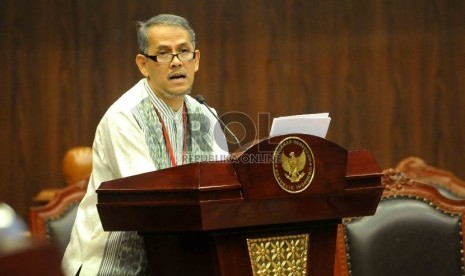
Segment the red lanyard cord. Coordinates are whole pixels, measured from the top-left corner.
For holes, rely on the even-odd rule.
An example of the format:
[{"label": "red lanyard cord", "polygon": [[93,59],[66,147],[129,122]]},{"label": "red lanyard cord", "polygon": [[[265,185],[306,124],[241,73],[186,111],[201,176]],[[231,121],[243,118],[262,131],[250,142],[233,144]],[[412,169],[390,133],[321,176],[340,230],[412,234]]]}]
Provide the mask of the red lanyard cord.
[{"label": "red lanyard cord", "polygon": [[[154,109],[157,115],[162,128],[163,135],[166,147],[170,158],[172,168],[173,167],[179,165],[177,164],[174,153],[173,148],[171,144],[166,126],[159,112],[155,106],[154,105]],[[181,164],[178,164],[180,165],[184,164],[187,148],[187,109],[185,104],[183,104],[183,111],[182,115],[183,121],[183,148]]]}]

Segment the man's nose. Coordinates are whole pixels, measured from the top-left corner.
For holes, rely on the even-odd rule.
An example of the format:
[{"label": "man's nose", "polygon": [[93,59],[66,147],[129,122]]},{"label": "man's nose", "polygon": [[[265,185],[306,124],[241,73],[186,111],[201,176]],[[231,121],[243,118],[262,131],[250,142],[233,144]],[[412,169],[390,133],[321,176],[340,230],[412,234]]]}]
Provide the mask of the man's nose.
[{"label": "man's nose", "polygon": [[173,58],[171,62],[171,66],[173,67],[180,66],[182,63],[178,57],[178,55],[174,55],[176,56],[173,56]]}]

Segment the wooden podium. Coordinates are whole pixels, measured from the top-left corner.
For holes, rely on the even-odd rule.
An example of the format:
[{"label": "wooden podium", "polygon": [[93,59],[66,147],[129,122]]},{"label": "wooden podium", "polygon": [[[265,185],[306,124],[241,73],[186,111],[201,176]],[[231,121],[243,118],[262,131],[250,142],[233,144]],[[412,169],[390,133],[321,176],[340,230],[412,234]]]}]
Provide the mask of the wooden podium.
[{"label": "wooden podium", "polygon": [[349,152],[332,142],[315,136],[295,134],[263,139],[242,152],[234,154],[227,162],[199,162],[114,180],[102,183],[98,191],[98,211],[105,231],[137,231],[144,239],[149,266],[153,275],[314,275],[318,276],[333,275],[337,225],[343,217],[370,215],[374,214],[382,193],[381,178],[382,172],[369,150],[362,150]]}]

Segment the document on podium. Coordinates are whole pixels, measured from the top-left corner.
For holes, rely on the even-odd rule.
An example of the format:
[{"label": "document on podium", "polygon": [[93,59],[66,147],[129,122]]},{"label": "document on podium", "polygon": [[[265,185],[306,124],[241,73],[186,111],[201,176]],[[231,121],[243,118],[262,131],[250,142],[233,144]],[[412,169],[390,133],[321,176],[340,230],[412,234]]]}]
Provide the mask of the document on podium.
[{"label": "document on podium", "polygon": [[323,138],[326,136],[329,126],[331,119],[329,116],[329,113],[318,113],[314,114],[308,114],[288,116],[274,118],[272,124],[270,133],[270,137],[289,134],[305,134],[317,136]]}]

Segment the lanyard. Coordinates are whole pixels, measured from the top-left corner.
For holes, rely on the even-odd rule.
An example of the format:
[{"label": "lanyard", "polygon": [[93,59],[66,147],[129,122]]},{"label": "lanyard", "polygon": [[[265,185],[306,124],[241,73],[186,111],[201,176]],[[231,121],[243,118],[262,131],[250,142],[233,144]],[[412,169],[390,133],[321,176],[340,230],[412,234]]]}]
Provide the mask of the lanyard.
[{"label": "lanyard", "polygon": [[[163,120],[159,112],[155,106],[154,105],[154,109],[157,115],[161,125],[166,147],[167,148],[171,163],[172,168],[173,167],[178,165],[175,159],[175,156],[172,148],[167,129]],[[183,104],[183,111],[182,115],[183,121],[183,148],[181,164],[180,165],[184,164],[186,152],[187,142],[187,109],[185,104]]]}]

